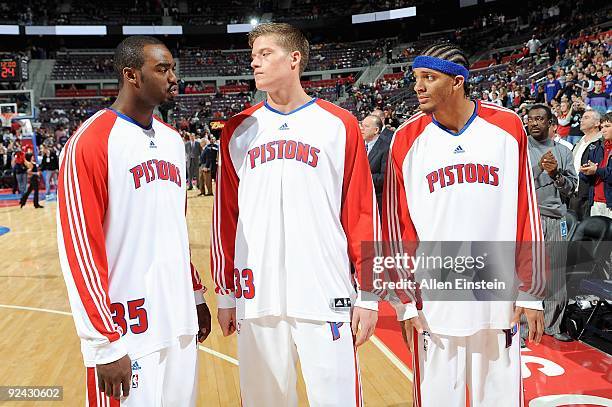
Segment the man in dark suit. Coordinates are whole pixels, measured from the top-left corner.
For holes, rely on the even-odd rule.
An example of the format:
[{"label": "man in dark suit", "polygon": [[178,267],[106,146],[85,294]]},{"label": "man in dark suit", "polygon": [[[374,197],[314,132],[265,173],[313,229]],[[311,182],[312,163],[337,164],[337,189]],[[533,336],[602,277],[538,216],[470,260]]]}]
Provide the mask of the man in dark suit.
[{"label": "man in dark suit", "polygon": [[380,109],[376,109],[371,112],[371,115],[375,116],[379,118],[383,126],[381,131],[380,132],[380,137],[388,143],[390,144],[394,133],[390,128],[384,125],[385,121],[385,116],[384,112]]},{"label": "man in dark suit", "polygon": [[189,135],[189,140],[185,144],[186,165],[187,173],[187,181],[188,189],[191,190],[193,189],[192,183],[194,178],[198,179],[198,174],[199,160],[202,149],[200,143],[195,140],[195,136],[192,132]]},{"label": "man in dark suit", "polygon": [[365,147],[367,152],[378,205],[379,213],[382,213],[382,195],[386,168],[388,152],[391,144],[380,136],[383,124],[379,117],[373,115],[369,115],[362,120],[360,124],[361,133],[365,143]]}]

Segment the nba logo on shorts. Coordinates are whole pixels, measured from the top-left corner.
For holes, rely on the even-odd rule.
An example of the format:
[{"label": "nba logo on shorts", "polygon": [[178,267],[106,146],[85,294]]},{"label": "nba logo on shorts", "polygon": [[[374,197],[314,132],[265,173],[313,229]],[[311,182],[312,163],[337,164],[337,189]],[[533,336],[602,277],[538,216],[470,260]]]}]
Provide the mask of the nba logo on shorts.
[{"label": "nba logo on shorts", "polygon": [[131,388],[138,388],[139,380],[138,374],[134,374],[132,375],[131,384]]},{"label": "nba logo on shorts", "polygon": [[428,348],[428,343],[430,339],[430,335],[429,332],[425,331],[423,331],[423,350],[426,352]]}]

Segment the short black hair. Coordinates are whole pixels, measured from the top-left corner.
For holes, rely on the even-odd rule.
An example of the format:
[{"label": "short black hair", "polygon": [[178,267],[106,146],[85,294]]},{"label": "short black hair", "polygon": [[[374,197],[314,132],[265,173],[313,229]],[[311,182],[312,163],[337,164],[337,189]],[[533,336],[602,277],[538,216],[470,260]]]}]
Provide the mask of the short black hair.
[{"label": "short black hair", "polygon": [[119,86],[121,87],[123,83],[123,69],[127,67],[131,68],[140,69],[144,64],[144,47],[147,45],[165,45],[162,41],[154,37],[148,36],[130,36],[125,39],[116,47],[113,65],[119,80]]},{"label": "short black hair", "polygon": [[549,120],[551,120],[553,116],[550,107],[544,104],[534,104],[528,109],[528,113],[532,111],[532,110],[541,109],[546,111],[548,121]]},{"label": "short black hair", "polygon": [[[457,45],[450,43],[438,43],[426,48],[420,55],[438,58],[464,66],[469,72],[470,66],[468,58],[463,50]],[[470,95],[470,86],[467,80],[464,80],[464,86],[465,96]]]}]

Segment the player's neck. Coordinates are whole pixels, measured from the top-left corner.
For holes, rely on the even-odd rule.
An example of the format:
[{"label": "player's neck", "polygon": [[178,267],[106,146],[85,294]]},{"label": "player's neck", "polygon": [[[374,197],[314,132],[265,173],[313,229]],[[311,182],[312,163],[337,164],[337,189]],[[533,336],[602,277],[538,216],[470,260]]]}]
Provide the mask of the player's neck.
[{"label": "player's neck", "polygon": [[289,113],[309,102],[313,98],[306,94],[299,82],[294,86],[278,90],[274,92],[268,92],[267,97],[267,103],[273,108],[283,113]]},{"label": "player's neck", "polygon": [[466,124],[474,112],[475,107],[474,103],[469,99],[461,97],[463,98],[454,100],[450,99],[446,104],[434,112],[434,116],[437,121],[446,128],[454,132],[459,132]]},{"label": "player's neck", "polygon": [[125,96],[120,93],[116,100],[111,107],[112,109],[121,113],[133,119],[143,127],[147,127],[151,125],[153,111],[156,106],[150,106],[144,103],[137,98]]}]

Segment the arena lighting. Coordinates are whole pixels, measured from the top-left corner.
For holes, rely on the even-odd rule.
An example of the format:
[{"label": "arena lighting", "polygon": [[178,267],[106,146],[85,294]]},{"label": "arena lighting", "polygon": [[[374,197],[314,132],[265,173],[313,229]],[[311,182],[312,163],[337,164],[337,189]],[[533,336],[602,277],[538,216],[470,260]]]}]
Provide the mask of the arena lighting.
[{"label": "arena lighting", "polygon": [[253,27],[257,25],[259,23],[258,20],[259,19],[253,18],[250,21],[251,26],[253,26]]},{"label": "arena lighting", "polygon": [[94,35],[98,36],[107,34],[107,27],[103,25],[91,25],[87,26],[73,25],[58,25],[54,26],[25,26],[25,35],[76,35],[81,36],[90,35]]},{"label": "arena lighting", "polygon": [[183,35],[183,26],[125,26],[125,24],[122,28],[123,35]]},{"label": "arena lighting", "polygon": [[416,16],[416,7],[408,7],[406,8],[396,9],[378,12],[366,13],[362,14],[352,15],[352,24],[356,24],[372,22],[389,20]]},{"label": "arena lighting", "polygon": [[18,25],[0,25],[0,35],[18,35],[20,34],[19,27]]}]

